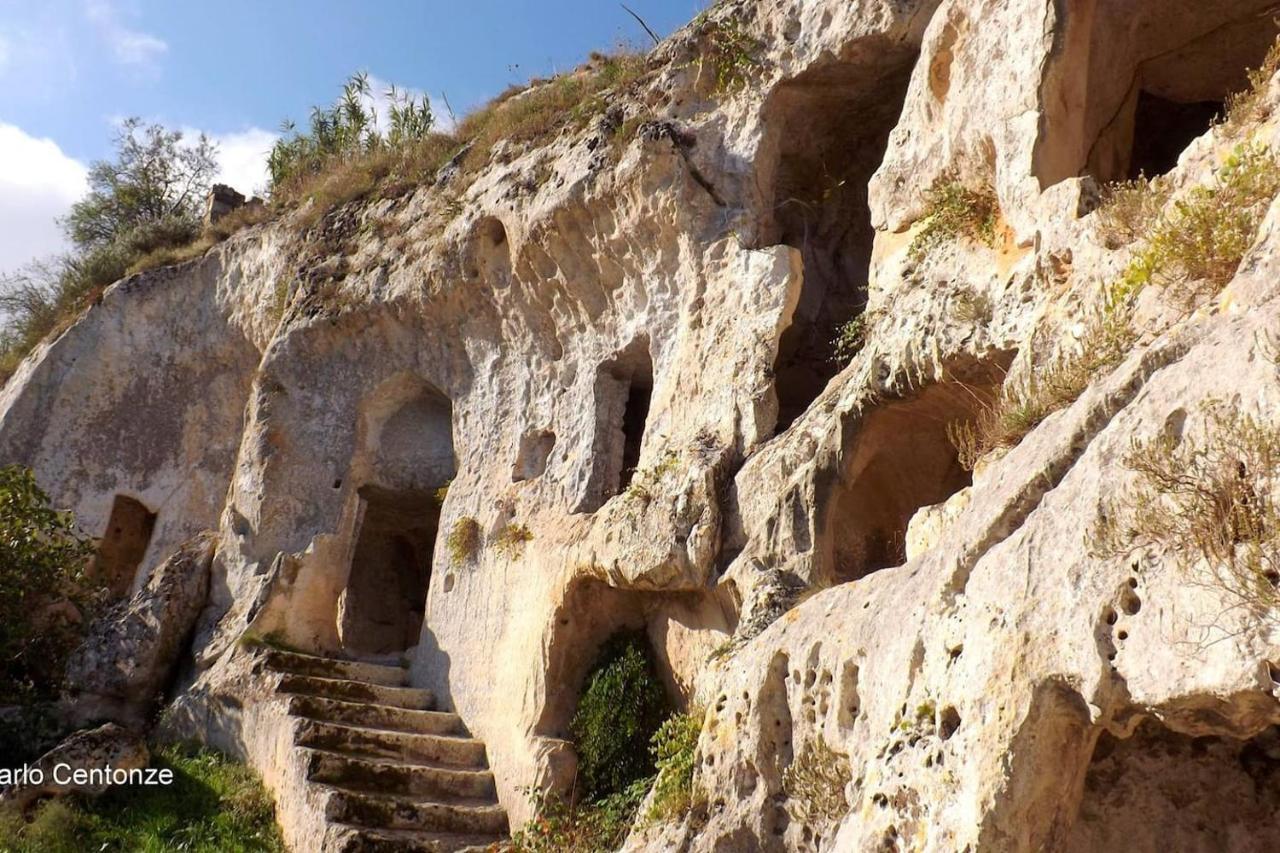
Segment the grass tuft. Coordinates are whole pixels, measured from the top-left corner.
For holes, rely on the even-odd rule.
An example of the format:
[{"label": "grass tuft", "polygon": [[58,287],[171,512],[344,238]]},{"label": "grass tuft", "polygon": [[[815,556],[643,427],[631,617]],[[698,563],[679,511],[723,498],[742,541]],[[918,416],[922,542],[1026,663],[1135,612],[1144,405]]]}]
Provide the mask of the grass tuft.
[{"label": "grass tuft", "polygon": [[954,240],[963,238],[988,246],[994,246],[999,216],[999,205],[994,190],[988,185],[974,188],[966,185],[951,174],[939,179],[926,193],[926,213],[923,226],[913,239],[908,250],[908,259],[915,264],[926,259],[934,250]]},{"label": "grass tuft", "polygon": [[789,799],[787,807],[793,819],[807,826],[831,825],[843,818],[849,809],[845,789],[852,779],[851,767],[847,757],[834,751],[820,737],[806,742],[793,762],[783,773],[783,789]]},{"label": "grass tuft", "polygon": [[1280,605],[1280,506],[1276,505],[1280,482],[1280,429],[1221,401],[1211,400],[1203,404],[1204,430],[1201,436],[1188,439],[1167,430],[1151,439],[1133,441],[1123,463],[1137,475],[1136,484],[1105,504],[1089,534],[1090,553],[1100,557],[1126,555],[1141,547],[1166,547],[1196,559],[1191,579],[1225,592],[1232,600],[1259,616],[1274,617]]},{"label": "grass tuft", "polygon": [[284,853],[285,848],[274,819],[274,803],[254,771],[210,751],[168,746],[153,756],[153,766],[172,768],[176,779],[170,786],[114,788],[95,800],[54,800],[40,806],[29,824],[17,816],[0,814],[0,853],[80,853],[87,850],[103,853],[134,853],[138,851],[186,851],[190,853]]}]

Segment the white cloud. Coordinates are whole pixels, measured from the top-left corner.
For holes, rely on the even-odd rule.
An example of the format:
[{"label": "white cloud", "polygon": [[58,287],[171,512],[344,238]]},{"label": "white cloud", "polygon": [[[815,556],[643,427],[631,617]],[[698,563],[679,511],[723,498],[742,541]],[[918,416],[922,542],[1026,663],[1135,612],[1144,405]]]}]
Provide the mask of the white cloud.
[{"label": "white cloud", "polygon": [[56,220],[67,213],[71,205],[83,195],[87,188],[87,169],[85,165],[66,155],[53,140],[33,137],[14,125],[0,122],[0,272],[12,270],[34,259],[46,257],[65,249],[67,245]]},{"label": "white cloud", "polygon": [[[219,169],[216,182],[228,184],[247,196],[264,193],[268,183],[267,156],[280,134],[254,127],[242,132],[218,135],[210,134],[210,139],[217,144]],[[193,139],[198,137],[198,132],[186,132],[186,136]]]},{"label": "white cloud", "polygon": [[88,0],[85,6],[87,16],[104,38],[116,61],[123,65],[146,68],[154,67],[154,63],[169,50],[167,43],[152,34],[132,29],[122,23],[117,8],[108,0]]}]

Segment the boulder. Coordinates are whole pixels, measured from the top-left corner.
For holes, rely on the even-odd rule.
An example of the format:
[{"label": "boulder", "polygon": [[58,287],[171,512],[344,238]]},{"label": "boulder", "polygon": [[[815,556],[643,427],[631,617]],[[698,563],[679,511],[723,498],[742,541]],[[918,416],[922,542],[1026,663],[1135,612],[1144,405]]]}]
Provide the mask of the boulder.
[{"label": "boulder", "polygon": [[[21,771],[22,778],[0,791],[0,805],[13,806],[24,812],[38,800],[50,797],[61,797],[74,793],[95,796],[105,792],[112,783],[105,771],[116,773],[138,770],[149,765],[150,753],[142,737],[119,725],[108,723],[97,728],[75,732]],[[88,774],[82,781],[73,774],[80,770],[105,772]]]},{"label": "boulder", "polygon": [[71,692],[65,703],[67,716],[76,723],[106,719],[134,727],[143,722],[171,676],[206,599],[214,542],[212,535],[204,533],[188,542],[153,571],[146,584],[130,599],[117,603],[92,625],[85,641],[73,654],[67,665],[67,683]]}]

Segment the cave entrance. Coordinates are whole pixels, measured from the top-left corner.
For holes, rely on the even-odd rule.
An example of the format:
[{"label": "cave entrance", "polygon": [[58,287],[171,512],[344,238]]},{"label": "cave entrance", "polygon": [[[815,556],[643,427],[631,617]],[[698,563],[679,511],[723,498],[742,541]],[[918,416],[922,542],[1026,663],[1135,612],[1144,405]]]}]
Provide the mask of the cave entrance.
[{"label": "cave entrance", "polygon": [[877,570],[900,565],[906,561],[906,532],[912,516],[921,508],[940,503],[972,483],[971,474],[961,464],[948,434],[948,425],[971,420],[981,404],[991,398],[996,381],[984,375],[973,382],[948,381],[932,385],[910,399],[880,406],[865,417],[826,504],[825,560],[832,584],[857,580]]},{"label": "cave entrance", "polygon": [[90,567],[90,575],[103,583],[113,596],[121,596],[128,593],[149,546],[157,516],[138,500],[124,495],[117,495],[113,503],[106,530],[98,545],[97,553]]},{"label": "cave entrance", "polygon": [[1065,29],[1041,85],[1045,110],[1035,148],[1033,169],[1043,188],[1085,173],[1104,183],[1170,172],[1187,145],[1210,129],[1229,95],[1248,88],[1248,69],[1260,66],[1277,36],[1274,0],[1223,0],[1211,4],[1198,0],[1094,0],[1066,6]]},{"label": "cave entrance", "polygon": [[1135,108],[1133,136],[1127,178],[1131,180],[1144,176],[1148,178],[1168,173],[1175,167],[1182,152],[1197,138],[1207,132],[1223,113],[1224,105],[1222,101],[1197,101],[1185,103],[1165,99],[1143,90],[1139,94]]},{"label": "cave entrance", "polygon": [[1063,847],[1064,851],[1127,850],[1144,851],[1191,850],[1275,851],[1280,847],[1280,730],[1273,726],[1248,740],[1222,736],[1192,736],[1175,732],[1154,719],[1143,720],[1131,737],[1120,739],[1103,732],[1095,746],[1085,779],[1079,810]]},{"label": "cave entrance", "polygon": [[865,310],[874,232],[867,196],[867,183],[882,161],[890,133],[900,117],[917,52],[909,47],[862,50],[858,59],[822,65],[776,87],[763,110],[766,134],[761,150],[763,199],[764,245],[786,244],[801,251],[804,283],[790,322],[780,338],[774,373],[779,412],[776,431],[781,432],[807,409],[842,366],[836,362],[833,342],[841,326]]},{"label": "cave entrance", "polygon": [[639,465],[641,450],[652,397],[652,367],[650,362],[646,370],[634,372],[628,383],[627,396],[622,419],[622,461],[618,492],[624,491],[629,485]]},{"label": "cave entrance", "polygon": [[431,560],[438,529],[440,510],[433,496],[425,492],[364,487],[359,492],[362,508],[360,525],[347,586],[339,603],[339,631],[344,649],[358,655],[384,655],[404,651],[416,645],[422,628],[431,573]]}]

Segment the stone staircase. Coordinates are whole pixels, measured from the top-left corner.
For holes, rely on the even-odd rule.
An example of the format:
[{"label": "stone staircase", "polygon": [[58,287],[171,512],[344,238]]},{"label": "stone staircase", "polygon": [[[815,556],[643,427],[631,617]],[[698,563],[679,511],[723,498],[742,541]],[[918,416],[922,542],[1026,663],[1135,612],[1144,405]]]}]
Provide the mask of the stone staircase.
[{"label": "stone staircase", "polygon": [[308,799],[315,798],[329,827],[324,837],[335,839],[335,853],[447,853],[504,849],[509,820],[496,798],[493,776],[488,769],[484,744],[468,735],[458,715],[432,710],[435,701],[429,691],[408,687],[407,668],[326,658],[271,649],[266,656],[266,667],[280,675],[277,689],[293,722],[293,741],[303,763]]}]

